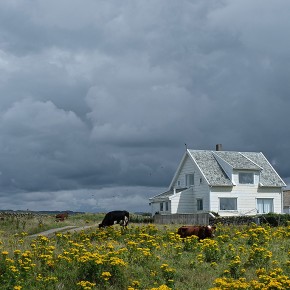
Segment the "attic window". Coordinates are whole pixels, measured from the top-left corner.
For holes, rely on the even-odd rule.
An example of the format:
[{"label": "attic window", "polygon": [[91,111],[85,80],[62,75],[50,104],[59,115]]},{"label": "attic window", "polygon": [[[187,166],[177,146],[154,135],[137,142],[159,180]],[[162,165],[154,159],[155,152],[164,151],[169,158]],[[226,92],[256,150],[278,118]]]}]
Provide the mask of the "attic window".
[{"label": "attic window", "polygon": [[190,187],[190,186],[194,185],[194,174],[186,174],[185,178],[186,176],[186,187]]},{"label": "attic window", "polygon": [[239,172],[239,183],[242,184],[254,184],[254,176],[253,172]]}]

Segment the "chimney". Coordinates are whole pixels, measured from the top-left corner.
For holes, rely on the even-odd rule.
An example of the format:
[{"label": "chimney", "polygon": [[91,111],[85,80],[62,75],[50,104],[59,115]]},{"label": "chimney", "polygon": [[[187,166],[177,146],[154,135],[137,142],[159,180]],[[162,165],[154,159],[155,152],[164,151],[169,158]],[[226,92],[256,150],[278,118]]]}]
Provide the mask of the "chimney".
[{"label": "chimney", "polygon": [[222,144],[216,144],[216,151],[222,151]]}]

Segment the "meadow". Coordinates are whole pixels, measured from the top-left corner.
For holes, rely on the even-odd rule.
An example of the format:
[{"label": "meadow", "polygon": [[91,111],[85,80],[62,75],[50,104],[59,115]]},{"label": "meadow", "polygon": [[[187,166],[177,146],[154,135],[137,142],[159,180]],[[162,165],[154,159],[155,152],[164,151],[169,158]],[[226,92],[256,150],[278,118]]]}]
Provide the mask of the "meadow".
[{"label": "meadow", "polygon": [[[290,225],[281,227],[259,226],[252,224],[244,226],[217,225],[216,235],[214,239],[207,239],[200,241],[194,236],[182,240],[176,233],[178,225],[160,225],[137,223],[130,223],[127,230],[123,230],[118,225],[103,229],[98,229],[97,224],[102,219],[101,215],[86,214],[73,216],[63,222],[56,222],[52,216],[35,217],[22,217],[23,221],[9,218],[0,221],[0,272],[1,290],[32,290],[41,289],[54,290],[58,289],[77,290],[168,290],[209,289],[213,290],[226,289],[290,289]],[[47,229],[62,227],[66,225],[92,225],[90,229],[75,233],[65,232],[59,232],[49,237],[43,235],[29,236]]]}]

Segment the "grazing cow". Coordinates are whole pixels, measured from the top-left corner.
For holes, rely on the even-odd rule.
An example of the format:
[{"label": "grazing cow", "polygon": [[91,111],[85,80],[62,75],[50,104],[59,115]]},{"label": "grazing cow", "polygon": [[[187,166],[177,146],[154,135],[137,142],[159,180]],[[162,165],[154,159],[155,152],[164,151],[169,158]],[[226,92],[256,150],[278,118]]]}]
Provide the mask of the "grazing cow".
[{"label": "grazing cow", "polygon": [[64,221],[66,217],[67,218],[68,218],[68,214],[66,211],[65,213],[61,213],[56,215],[56,221]]},{"label": "grazing cow", "polygon": [[119,224],[124,227],[128,225],[129,219],[129,212],[127,211],[111,211],[106,214],[102,222],[102,223],[99,224],[99,228],[115,225],[113,224]]},{"label": "grazing cow", "polygon": [[216,227],[208,225],[209,226],[183,226],[178,229],[177,234],[179,234],[181,238],[185,238],[193,235],[197,236],[199,240],[201,240],[207,238],[213,238],[214,236],[214,232]]}]

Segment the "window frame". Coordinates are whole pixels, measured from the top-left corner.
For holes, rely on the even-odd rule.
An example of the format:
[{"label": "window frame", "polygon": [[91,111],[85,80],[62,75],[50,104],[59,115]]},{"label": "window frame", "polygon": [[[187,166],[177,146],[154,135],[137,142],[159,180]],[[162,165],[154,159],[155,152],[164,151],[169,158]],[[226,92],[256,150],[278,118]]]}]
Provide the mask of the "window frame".
[{"label": "window frame", "polygon": [[[259,214],[265,214],[274,212],[274,198],[256,198],[257,212]],[[267,206],[265,203],[265,201],[271,201],[270,208],[270,210],[269,211],[265,211],[265,207]],[[258,201],[262,201],[263,202],[262,207],[263,207],[263,211],[261,213],[259,210]]]},{"label": "window frame", "polygon": [[194,186],[194,173],[187,173],[189,174],[185,174],[185,183],[186,187]]},{"label": "window frame", "polygon": [[[238,178],[239,184],[244,185],[254,185],[255,181],[254,172],[250,172],[240,171],[238,174]],[[252,182],[247,182],[247,181],[249,178],[250,177],[251,181]],[[243,178],[244,180],[244,181],[242,180]],[[251,175],[251,178],[250,176]]]},{"label": "window frame", "polygon": [[197,201],[197,211],[203,211],[204,207],[203,206],[203,199],[202,198],[198,198]]},{"label": "window frame", "polygon": [[164,211],[164,207],[163,202],[160,202],[160,212],[163,211]]},{"label": "window frame", "polygon": [[[219,197],[219,211],[237,211],[238,209],[238,198],[236,197]],[[222,208],[222,200],[233,200],[235,201],[234,208],[232,209],[226,208]]]},{"label": "window frame", "polygon": [[169,202],[167,200],[165,203],[165,211],[169,211]]}]

